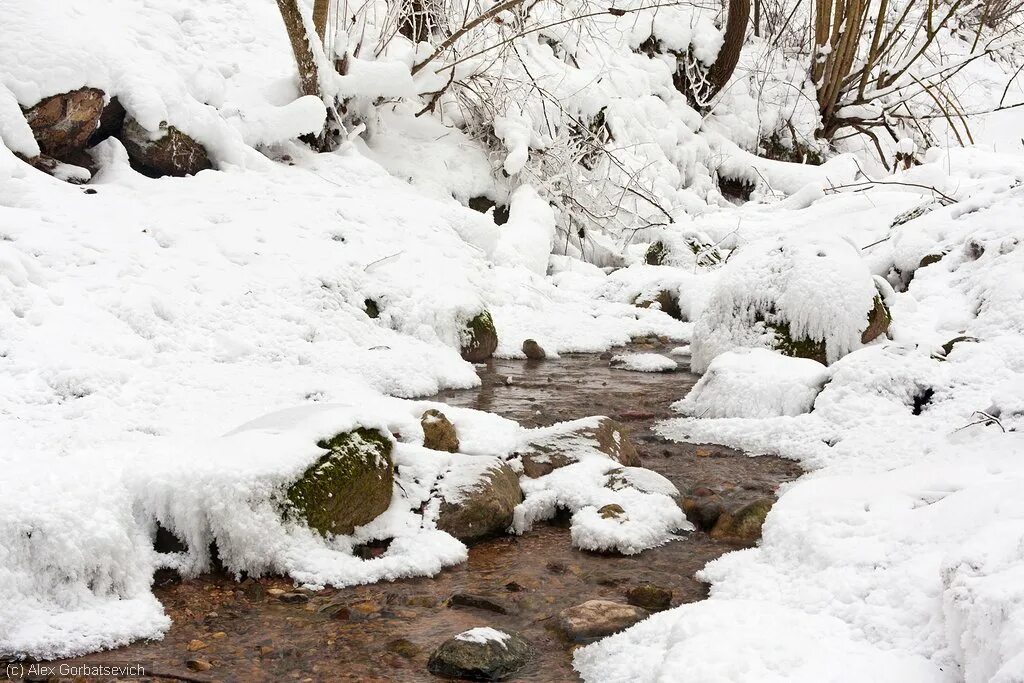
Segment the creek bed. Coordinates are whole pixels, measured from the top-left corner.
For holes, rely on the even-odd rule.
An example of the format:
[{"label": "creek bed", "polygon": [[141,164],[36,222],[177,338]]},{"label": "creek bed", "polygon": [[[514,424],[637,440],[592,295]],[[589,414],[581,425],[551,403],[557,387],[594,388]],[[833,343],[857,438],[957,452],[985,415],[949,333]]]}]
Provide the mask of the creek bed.
[{"label": "creek bed", "polygon": [[[472,546],[467,563],[442,571],[438,576],[323,591],[310,595],[308,602],[286,604],[272,594],[295,589],[289,581],[277,577],[239,583],[219,573],[153,589],[174,623],[162,641],[138,642],[115,651],[79,657],[74,663],[141,663],[153,674],[188,680],[437,681],[425,668],[430,652],[448,637],[472,627],[487,626],[519,632],[536,647],[537,657],[512,681],[578,681],[570,663],[573,647],[554,628],[559,610],[593,599],[624,600],[625,590],[646,582],[673,590],[673,605],[704,599],[708,591],[693,575],[709,561],[737,547],[699,532],[681,534],[676,541],[634,556],[585,552],[571,548],[568,526],[556,519],[520,537],[498,537]],[[645,466],[662,474],[684,492],[701,485],[718,491],[731,508],[775,494],[779,486],[802,473],[796,463],[769,456],[751,458],[722,447],[668,442],[653,433],[654,422],[673,416],[670,406],[691,388],[698,377],[688,372],[640,373],[610,368],[606,355],[574,354],[544,361],[494,360],[478,368],[483,384],[476,389],[444,391],[433,400],[493,412],[532,427],[598,414],[613,417],[627,426]],[[669,344],[655,340],[632,344],[629,350],[668,353]],[[187,668],[186,660],[197,656],[209,661],[214,667],[200,673]],[[202,640],[203,648],[190,652],[189,642]]]}]

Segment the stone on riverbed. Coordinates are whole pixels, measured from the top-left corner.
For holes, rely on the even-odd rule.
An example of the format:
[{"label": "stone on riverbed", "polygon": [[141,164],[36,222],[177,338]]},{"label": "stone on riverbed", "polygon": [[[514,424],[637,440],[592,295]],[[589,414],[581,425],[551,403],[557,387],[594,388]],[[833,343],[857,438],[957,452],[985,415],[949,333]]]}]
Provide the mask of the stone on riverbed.
[{"label": "stone on riverbed", "polygon": [[636,606],[605,600],[591,600],[579,605],[562,610],[558,617],[558,627],[574,642],[589,642],[621,631],[646,618],[649,614],[647,610]]},{"label": "stone on riverbed", "polygon": [[290,507],[289,512],[306,522],[308,526],[325,535],[353,533],[355,528],[368,523],[384,512],[390,506],[393,484],[392,442],[377,430],[361,428],[350,432],[344,432],[319,442],[317,446],[328,451],[308,468],[301,477],[288,488],[287,499]]},{"label": "stone on riverbed", "polygon": [[524,499],[516,472],[499,458],[483,456],[464,456],[454,461],[442,482],[441,499],[436,525],[440,529],[465,542],[475,541],[507,530],[513,522],[513,510]]},{"label": "stone on riverbed", "polygon": [[627,591],[625,595],[628,603],[652,612],[664,610],[670,608],[673,592],[669,589],[664,588],[651,584],[643,584],[632,588]]},{"label": "stone on riverbed", "polygon": [[459,634],[447,640],[432,653],[428,662],[428,670],[436,675],[448,678],[458,678],[474,680],[501,680],[512,675],[526,664],[533,655],[533,648],[527,641],[517,634],[486,627],[477,627]]},{"label": "stone on riverbed", "polygon": [[544,360],[546,357],[546,352],[539,344],[539,343],[532,339],[526,339],[522,345],[522,351],[528,360],[535,360],[533,361]]},{"label": "stone on riverbed", "polygon": [[762,498],[747,505],[734,512],[723,512],[710,533],[711,537],[716,539],[742,543],[754,543],[760,539],[763,524],[774,503],[772,498]]},{"label": "stone on riverbed", "polygon": [[640,459],[623,426],[611,418],[600,416],[560,424],[539,430],[540,436],[532,441],[520,451],[524,474],[531,478],[538,478],[587,456],[607,457],[624,465],[634,467],[640,465]]},{"label": "stone on riverbed", "polygon": [[435,409],[429,409],[422,414],[421,423],[424,433],[424,447],[433,450],[449,452],[458,452],[460,444],[455,427],[443,413]]},{"label": "stone on riverbed", "polygon": [[490,358],[498,346],[498,339],[495,327],[490,313],[486,310],[467,320],[461,336],[461,345],[460,352],[464,360],[475,363],[484,362]]}]

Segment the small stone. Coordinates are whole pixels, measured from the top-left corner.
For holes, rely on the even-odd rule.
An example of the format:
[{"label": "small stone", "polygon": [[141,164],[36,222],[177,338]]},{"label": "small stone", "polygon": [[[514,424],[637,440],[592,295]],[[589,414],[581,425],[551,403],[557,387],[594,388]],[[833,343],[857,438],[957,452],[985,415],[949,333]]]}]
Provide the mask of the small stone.
[{"label": "small stone", "polygon": [[211,637],[214,639],[221,639],[226,637],[226,632],[220,631],[213,633]]},{"label": "small stone", "polygon": [[395,653],[406,659],[412,659],[418,656],[421,652],[421,648],[408,639],[403,638],[399,638],[389,642],[387,646],[388,651]]},{"label": "small stone", "polygon": [[604,506],[598,509],[599,515],[604,519],[617,519],[625,515],[625,510],[620,505],[612,503]]},{"label": "small stone", "polygon": [[546,352],[539,344],[539,343],[532,339],[526,339],[522,345],[522,351],[528,360],[540,361],[546,359]]},{"label": "small stone", "polygon": [[673,595],[673,591],[651,584],[644,584],[632,588],[626,591],[626,599],[629,604],[645,609],[652,612],[662,611],[670,607]]},{"label": "small stone", "polygon": [[509,606],[499,599],[484,595],[464,593],[455,593],[449,600],[449,606],[469,607],[501,614],[510,614]]},{"label": "small stone", "polygon": [[710,495],[684,498],[681,505],[687,519],[703,531],[710,531],[716,524],[724,511],[724,507],[720,496]]},{"label": "small stone", "polygon": [[266,588],[266,593],[270,595],[275,597],[280,596],[286,593],[285,589],[275,588]]},{"label": "small stone", "polygon": [[260,657],[265,657],[273,652],[273,647],[266,645],[261,645],[256,648],[257,652]]},{"label": "small stone", "polygon": [[433,450],[448,452],[458,452],[460,444],[455,427],[442,412],[436,409],[429,409],[422,414],[420,422],[424,432],[424,447]]},{"label": "small stone", "polygon": [[506,632],[491,628],[474,628],[447,640],[432,653],[428,662],[428,670],[436,675],[449,678],[460,678],[474,680],[499,680],[511,676],[525,665],[534,654],[532,646],[518,634]]},{"label": "small stone", "polygon": [[202,672],[210,670],[212,668],[212,664],[208,660],[201,658],[191,658],[186,661],[186,666],[193,671]]},{"label": "small stone", "polygon": [[743,543],[753,543],[760,539],[763,524],[774,503],[772,498],[763,498],[749,504],[734,512],[724,512],[719,519],[710,533],[711,538]]},{"label": "small stone", "polygon": [[279,600],[284,603],[291,604],[302,604],[308,602],[309,596],[303,593],[297,592],[287,592],[289,593],[284,593],[279,596]]},{"label": "small stone", "polygon": [[207,647],[207,645],[204,641],[197,639],[193,639],[187,644],[186,649],[191,652],[198,651]]},{"label": "small stone", "polygon": [[558,616],[558,627],[574,642],[587,642],[619,632],[646,618],[648,614],[647,610],[631,605],[605,600],[590,600],[582,604],[562,610]]}]

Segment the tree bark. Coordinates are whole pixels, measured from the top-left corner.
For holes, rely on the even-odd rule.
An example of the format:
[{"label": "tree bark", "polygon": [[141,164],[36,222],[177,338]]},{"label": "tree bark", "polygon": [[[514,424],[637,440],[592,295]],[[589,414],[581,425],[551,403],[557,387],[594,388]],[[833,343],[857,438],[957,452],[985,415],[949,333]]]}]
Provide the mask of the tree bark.
[{"label": "tree bark", "polygon": [[291,44],[298,69],[301,95],[308,95],[321,96],[318,73],[317,64],[309,43],[309,37],[298,5],[296,0],[276,0]]},{"label": "tree bark", "polygon": [[316,32],[320,40],[321,44],[325,44],[326,33],[326,29],[330,7],[330,0],[314,0],[312,17]]},{"label": "tree bark", "polygon": [[715,61],[708,73],[708,80],[712,84],[714,93],[720,92],[725,86],[736,68],[745,40],[745,33],[750,14],[750,0],[729,0],[725,34],[723,44]]}]

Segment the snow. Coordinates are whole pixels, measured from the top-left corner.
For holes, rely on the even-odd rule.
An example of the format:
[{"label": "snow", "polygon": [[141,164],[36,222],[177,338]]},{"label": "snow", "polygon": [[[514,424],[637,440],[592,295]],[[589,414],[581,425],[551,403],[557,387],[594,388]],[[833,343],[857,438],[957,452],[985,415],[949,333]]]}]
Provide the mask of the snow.
[{"label": "snow", "polygon": [[[673,84],[676,51],[710,65],[723,44],[715,7],[651,7],[632,0],[581,24],[561,19],[593,9],[584,3],[536,3],[530,20],[548,27],[516,37],[502,60],[473,50],[506,39],[520,17],[485,22],[461,39],[458,68],[410,72],[432,49],[397,36],[381,44],[395,17],[381,2],[351,10],[351,32],[332,36],[347,73],[323,68],[321,86],[344,99],[345,140],[335,153],[316,155],[294,138],[323,126],[326,102],[299,93],[293,57],[275,3],[265,0],[97,0],[72,6],[6,1],[0,49],[0,486],[14,497],[0,517],[0,656],[67,657],[163,635],[170,625],[150,586],[154,569],[171,565],[188,577],[209,568],[211,541],[231,573],[283,574],[301,586],[341,586],[433,574],[468,557],[465,545],[433,527],[430,512],[440,496],[455,498],[531,441],[580,427],[575,422],[532,431],[492,414],[417,399],[480,382],[458,351],[463,322],[487,309],[499,333],[498,357],[520,357],[523,339],[536,338],[550,355],[605,350],[646,334],[671,338],[703,378],[657,431],[663,437],[797,459],[810,473],[782,490],[757,547],[723,555],[699,574],[711,585],[710,599],[655,615],[630,630],[574,652],[585,680],[1016,682],[1024,680],[1024,445],[1024,230],[1019,108],[975,117],[1000,97],[1021,56],[1011,51],[973,62],[954,81],[977,144],[959,149],[939,119],[928,142],[900,123],[882,152],[912,154],[922,163],[894,173],[883,168],[864,135],[838,142],[836,155],[813,136],[820,118],[805,63],[752,36],[731,83],[706,113],[693,109]],[[573,463],[537,479],[524,478],[514,533],[568,509],[572,544],[580,549],[638,554],[690,531],[670,481],[576,443]],[[92,148],[98,171],[84,189],[42,174],[20,160],[40,151],[21,112],[46,97],[86,86],[100,88],[149,131],[172,124],[207,148],[216,168],[189,178],[149,179],[131,170],[124,147],[113,137]],[[316,440],[359,425],[392,435],[397,479],[390,509],[351,535],[325,539],[280,515],[281,490],[320,455]],[[420,415],[440,407],[459,430],[460,454],[423,449]],[[828,366],[771,352],[778,326],[823,343]],[[829,153],[820,167],[757,157],[775,138],[781,147]],[[887,338],[860,343],[876,295],[894,315]],[[189,551],[160,557],[151,547],[158,522],[188,542]],[[718,178],[751,184],[751,201],[736,207],[717,190]],[[678,361],[656,354],[629,354],[631,369],[675,369]],[[465,206],[480,197],[511,210],[507,224]],[[355,544],[394,538],[382,557],[360,560]],[[645,304],[665,293],[679,302],[680,322]],[[644,252],[657,239],[670,248],[665,265],[645,265]],[[936,42],[953,57],[968,48],[943,32]],[[504,632],[474,628],[458,637],[501,641]],[[474,97],[447,85],[450,73],[474,85]]]},{"label": "snow", "polygon": [[454,639],[463,641],[481,644],[485,644],[488,642],[499,642],[504,646],[511,636],[503,631],[488,627],[477,627],[463,632],[456,635]]},{"label": "snow", "polygon": [[615,368],[638,372],[669,372],[677,369],[677,362],[663,355],[654,353],[631,353],[615,355],[611,358],[610,365]]},{"label": "snow", "polygon": [[819,362],[808,359],[788,357],[766,349],[744,349],[724,353],[714,358],[705,373],[686,397],[675,405],[678,410],[689,416],[711,418],[757,418],[779,416],[796,416],[810,411],[818,394],[829,377],[828,369]]}]

